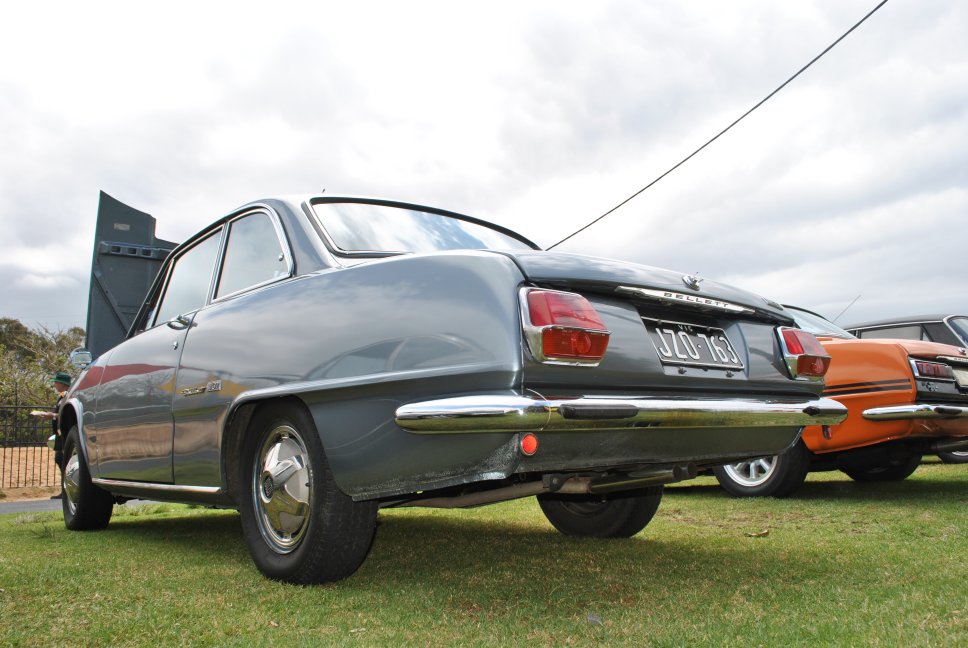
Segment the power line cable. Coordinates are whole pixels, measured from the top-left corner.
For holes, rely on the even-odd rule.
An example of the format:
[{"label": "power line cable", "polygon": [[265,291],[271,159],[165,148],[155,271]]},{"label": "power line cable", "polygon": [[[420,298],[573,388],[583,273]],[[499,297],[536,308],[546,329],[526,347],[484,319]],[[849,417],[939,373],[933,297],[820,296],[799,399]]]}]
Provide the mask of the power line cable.
[{"label": "power line cable", "polygon": [[633,194],[601,215],[567,236],[545,249],[550,250],[561,244],[587,229],[629,202],[661,180],[700,152],[769,100],[826,54],[888,2],[888,0],[883,0],[868,13],[804,66],[769,94],[697,149]]}]

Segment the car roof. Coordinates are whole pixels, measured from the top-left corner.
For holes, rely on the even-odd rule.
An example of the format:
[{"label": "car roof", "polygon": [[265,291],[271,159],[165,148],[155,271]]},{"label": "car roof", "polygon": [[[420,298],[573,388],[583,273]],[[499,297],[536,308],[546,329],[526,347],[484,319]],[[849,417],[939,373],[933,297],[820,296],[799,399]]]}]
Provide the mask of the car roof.
[{"label": "car roof", "polygon": [[953,314],[933,314],[891,318],[851,324],[842,327],[847,330],[862,328],[870,328],[895,325],[940,322],[950,317],[955,317],[960,316]]}]

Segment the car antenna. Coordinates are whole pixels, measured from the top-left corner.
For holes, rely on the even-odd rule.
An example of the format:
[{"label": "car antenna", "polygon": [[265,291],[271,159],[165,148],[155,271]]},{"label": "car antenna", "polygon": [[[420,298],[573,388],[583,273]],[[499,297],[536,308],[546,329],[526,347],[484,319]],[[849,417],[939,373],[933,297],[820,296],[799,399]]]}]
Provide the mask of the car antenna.
[{"label": "car antenna", "polygon": [[832,321],[835,324],[839,318],[855,303],[860,299],[861,295],[862,294],[858,294]]}]

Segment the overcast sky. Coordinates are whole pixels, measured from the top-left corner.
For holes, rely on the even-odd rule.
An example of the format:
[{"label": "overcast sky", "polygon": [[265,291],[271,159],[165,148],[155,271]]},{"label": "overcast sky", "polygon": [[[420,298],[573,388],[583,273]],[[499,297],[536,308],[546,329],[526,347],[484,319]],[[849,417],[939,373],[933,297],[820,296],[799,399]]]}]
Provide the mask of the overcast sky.
[{"label": "overcast sky", "polygon": [[[434,205],[501,223],[547,247],[638,190],[764,97],[875,6],[877,0],[544,2],[207,3],[39,2],[6,5],[0,48],[0,233],[0,315],[55,329],[84,324],[98,190],[157,217],[159,237],[179,241],[244,202],[273,195],[318,192],[380,196]],[[791,85],[687,164],[592,228],[557,248],[698,273],[834,317],[860,294],[841,322],[929,312],[968,312],[968,3],[936,0],[893,0]]]}]

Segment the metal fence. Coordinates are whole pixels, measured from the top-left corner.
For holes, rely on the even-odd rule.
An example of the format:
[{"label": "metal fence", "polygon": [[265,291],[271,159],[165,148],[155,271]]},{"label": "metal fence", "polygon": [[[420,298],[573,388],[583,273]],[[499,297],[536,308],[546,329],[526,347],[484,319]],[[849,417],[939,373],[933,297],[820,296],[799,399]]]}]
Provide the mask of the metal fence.
[{"label": "metal fence", "polygon": [[31,411],[37,410],[50,411],[50,406],[0,406],[0,489],[42,486],[56,486],[59,482],[59,473],[54,462],[54,452],[47,447],[47,439],[52,432],[50,420],[30,415]]}]

